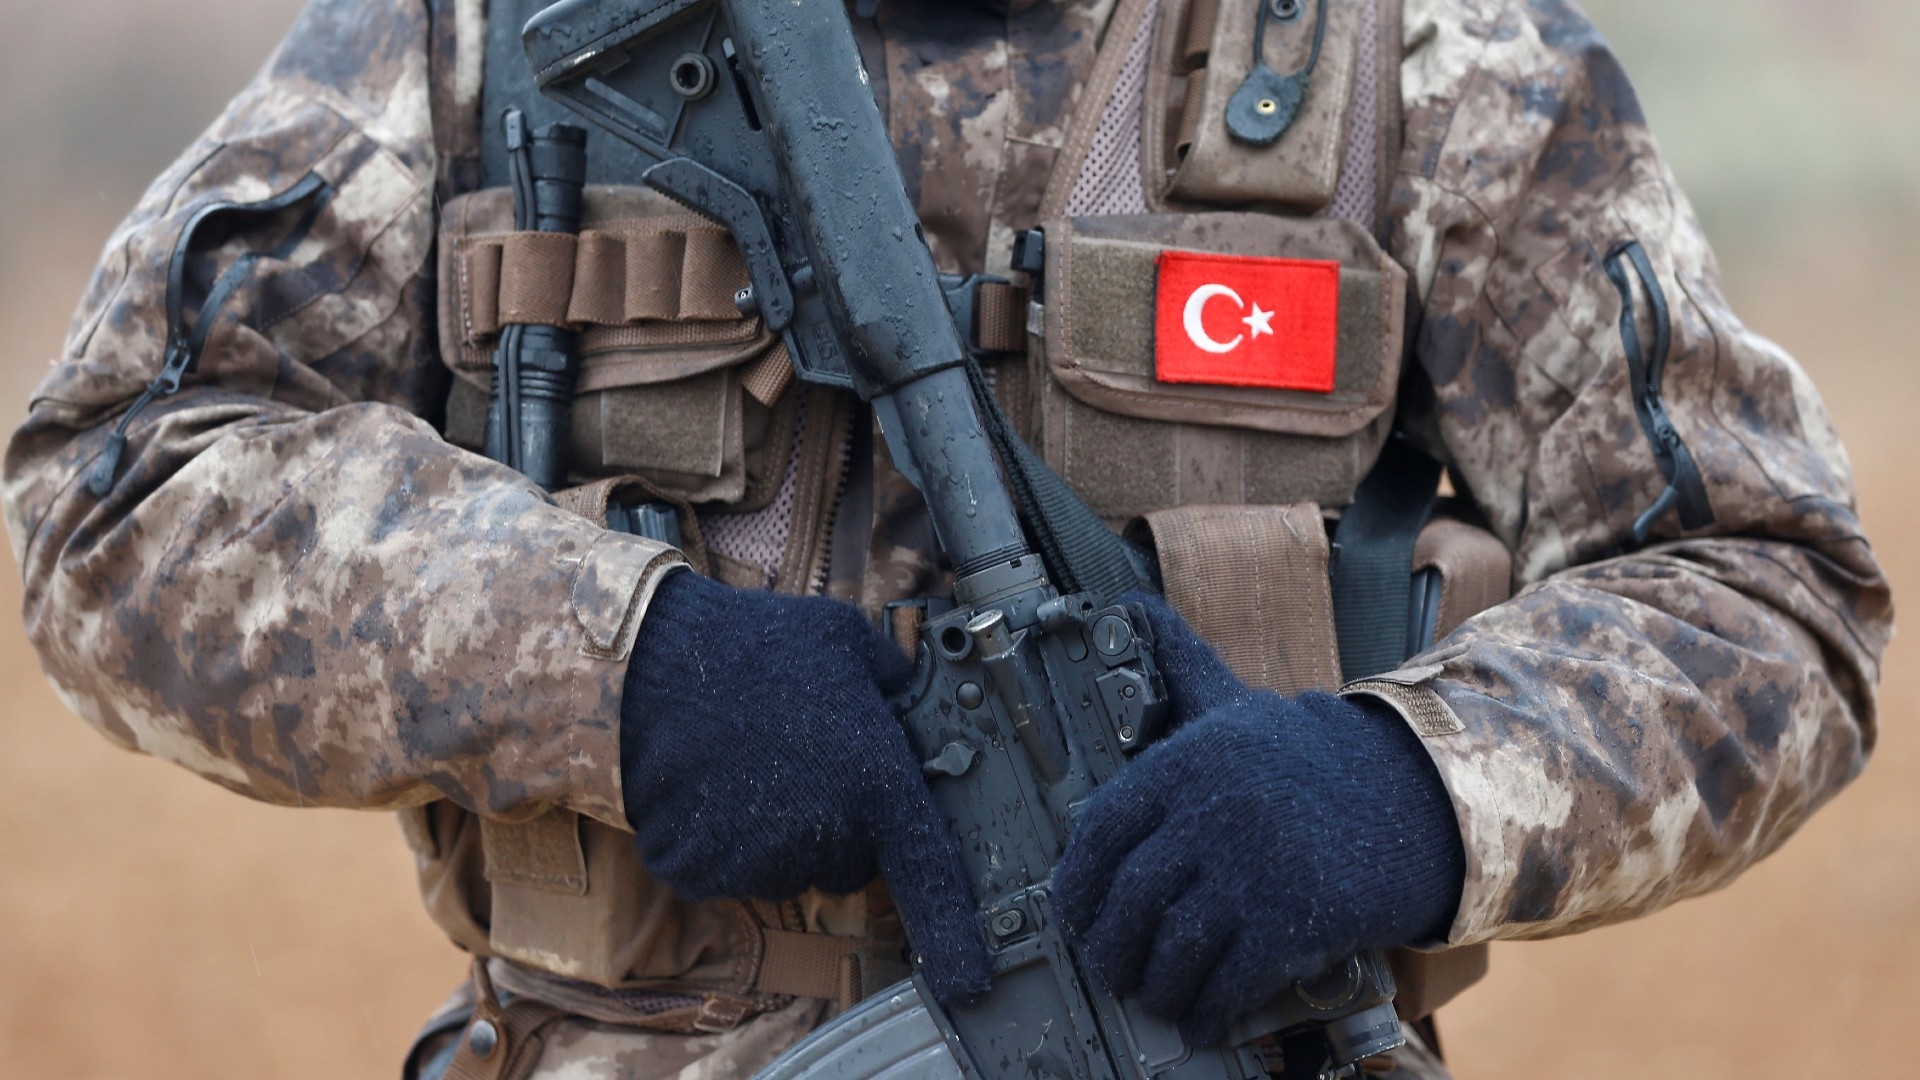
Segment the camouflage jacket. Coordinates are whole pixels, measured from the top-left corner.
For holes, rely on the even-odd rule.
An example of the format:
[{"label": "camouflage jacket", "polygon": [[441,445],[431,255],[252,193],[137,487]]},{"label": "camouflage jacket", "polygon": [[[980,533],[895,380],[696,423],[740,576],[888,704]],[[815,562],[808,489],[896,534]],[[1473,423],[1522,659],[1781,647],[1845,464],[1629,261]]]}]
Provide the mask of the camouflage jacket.
[{"label": "camouflage jacket", "polygon": [[[25,620],[49,676],[71,707],[115,743],[165,758],[248,796],[283,804],[397,809],[445,799],[489,818],[525,819],[557,805],[624,828],[615,720],[625,664],[654,587],[679,554],[565,513],[516,474],[449,445],[436,429],[448,393],[433,313],[436,206],[477,184],[482,0],[314,0],[263,72],[149,192],[109,242],[60,359],[39,388],[4,463],[7,524],[26,579]],[[1518,593],[1397,673],[1349,689],[1386,699],[1420,731],[1455,800],[1470,865],[1452,942],[1552,935],[1638,915],[1722,884],[1780,843],[1860,769],[1873,742],[1878,665],[1891,630],[1891,598],[1856,516],[1848,464],[1814,390],[1795,363],[1731,314],[1701,228],[1666,168],[1618,64],[1581,12],[1560,0],[1406,0],[1403,134],[1382,240],[1410,276],[1423,315],[1412,357],[1433,393],[1406,405],[1515,558]],[[889,4],[886,106],[938,256],[953,270],[1004,264],[1012,229],[1029,225],[1112,0],[1057,0],[1006,17],[936,0]],[[1640,241],[1673,308],[1666,407],[1702,473],[1715,522],[1686,533],[1669,513],[1637,544],[1631,528],[1665,487],[1636,414],[1605,256],[1622,239]],[[331,193],[303,241],[275,249],[301,210],[233,216],[196,236],[185,274],[258,255],[206,326],[199,369],[139,413],[107,494],[88,491],[114,427],[168,360],[168,263],[189,224],[215,201],[250,202],[287,190],[313,174]],[[911,501],[882,467],[873,498],[874,540],[862,582],[838,585],[870,605],[917,589],[931,568],[912,543],[888,541]]]}]

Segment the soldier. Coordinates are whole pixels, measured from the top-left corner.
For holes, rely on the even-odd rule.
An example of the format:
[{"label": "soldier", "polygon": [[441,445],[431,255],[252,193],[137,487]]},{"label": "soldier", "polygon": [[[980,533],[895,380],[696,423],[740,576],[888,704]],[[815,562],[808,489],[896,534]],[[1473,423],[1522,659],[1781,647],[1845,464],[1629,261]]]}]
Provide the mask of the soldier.
[{"label": "soldier", "polygon": [[[1360,947],[1450,947],[1563,934],[1641,915],[1722,885],[1781,843],[1865,763],[1892,601],[1857,519],[1846,456],[1802,370],[1728,311],[1701,228],[1665,166],[1618,63],[1572,4],[1467,0],[887,0],[858,25],[873,85],[943,271],[1008,271],[1016,231],[1047,225],[1045,295],[995,288],[1034,336],[1002,335],[994,389],[1019,427],[1103,516],[1156,537],[1175,605],[1227,654],[1231,672],[1168,607],[1155,616],[1181,726],[1093,800],[1057,875],[1062,914],[1099,979],[1210,1039],[1291,979]],[[519,286],[545,264],[507,235],[502,109],[559,116],[533,93],[516,40],[532,0],[314,0],[263,72],[149,192],[108,245],[66,345],[7,452],[6,505],[31,636],[62,699],[108,738],[272,803],[398,810],[435,920],[480,962],[409,1059],[410,1075],[746,1076],[842,1006],[897,976],[903,923],[936,989],[958,999],[980,989],[986,957],[949,837],[885,702],[906,662],[873,621],[887,603],[937,592],[942,574],[917,505],[851,397],[795,384],[773,337],[726,302],[742,274],[721,230],[631,186],[631,156],[596,141],[587,226],[558,301]],[[1273,646],[1310,619],[1257,606],[1274,577],[1181,531],[1208,507],[1233,506],[1259,545],[1319,537],[1320,514],[1350,505],[1393,427],[1446,464],[1462,520],[1484,523],[1517,590],[1396,670],[1321,695],[1314,648]],[[581,332],[572,490],[560,500],[477,454],[489,356],[502,324],[545,321]],[[1307,87],[1298,118],[1265,146],[1233,129],[1227,102],[1262,71]],[[610,500],[673,506],[685,530],[679,547],[604,529]],[[1419,1039],[1393,1058],[1406,1075],[1445,1075]],[[1254,597],[1237,630],[1206,597]]]}]

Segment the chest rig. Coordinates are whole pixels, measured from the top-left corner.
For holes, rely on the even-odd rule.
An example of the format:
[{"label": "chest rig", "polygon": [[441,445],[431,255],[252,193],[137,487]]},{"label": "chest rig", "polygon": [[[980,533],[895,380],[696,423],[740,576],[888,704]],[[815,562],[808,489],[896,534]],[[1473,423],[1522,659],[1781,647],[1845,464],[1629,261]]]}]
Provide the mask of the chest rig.
[{"label": "chest rig", "polygon": [[[860,26],[863,54],[932,246],[1003,410],[1030,444],[1105,520],[1157,549],[1170,597],[1249,683],[1284,691],[1338,688],[1344,664],[1335,626],[1327,515],[1352,504],[1390,435],[1404,347],[1406,276],[1374,239],[1399,146],[1397,0],[1067,0],[1000,8],[941,0],[890,0]],[[636,503],[672,508],[694,567],[739,586],[829,592],[873,610],[938,590],[940,571],[912,492],[871,439],[871,420],[850,394],[797,383],[781,342],[731,301],[748,279],[724,229],[631,182],[645,159],[600,132],[590,140],[581,234],[559,241],[514,232],[502,111],[520,108],[534,126],[575,119],[534,91],[517,34],[540,0],[494,0],[485,35],[481,186],[443,208],[439,316],[443,357],[455,374],[446,437],[476,450],[483,441],[490,357],[504,326],[535,323],[576,331],[581,362],[571,415],[572,489],[560,501],[596,519]],[[443,802],[405,815],[430,913],[469,952],[511,961],[512,988],[609,1021],[668,1031],[719,1031],[797,996],[851,1003],[901,974],[899,937],[883,891],[783,904],[683,901],[648,881],[626,833],[562,810],[522,823],[484,821]],[[1504,548],[1454,521],[1404,540],[1430,579],[1426,607],[1395,628],[1409,652],[1505,594]],[[1414,1016],[1429,1012],[1475,964],[1433,970],[1408,962],[1402,999]],[[1213,378],[1170,375],[1169,356],[1194,351],[1226,361]],[[1279,330],[1312,346],[1304,377],[1299,353],[1270,354]],[[919,608],[891,610],[908,641]],[[1173,296],[1173,267],[1201,275]]]}]

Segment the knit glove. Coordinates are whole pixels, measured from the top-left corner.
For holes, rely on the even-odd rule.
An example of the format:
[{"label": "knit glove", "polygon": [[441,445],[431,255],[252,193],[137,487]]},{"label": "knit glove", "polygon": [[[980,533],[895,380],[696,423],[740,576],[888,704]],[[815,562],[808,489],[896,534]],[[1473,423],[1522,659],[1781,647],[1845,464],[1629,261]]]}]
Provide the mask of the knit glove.
[{"label": "knit glove", "polygon": [[626,680],[621,715],[621,752],[626,808],[643,861],[655,878],[689,899],[737,898],[788,899],[812,887],[848,894],[884,876],[932,990],[945,1001],[965,1001],[987,989],[989,961],[955,839],[938,812],[887,695],[904,687],[912,665],[856,608],[834,601],[735,589],[688,572],[664,579],[639,632]]},{"label": "knit glove", "polygon": [[1464,853],[1449,795],[1415,734],[1391,711],[1316,692],[1290,698],[1245,687],[1171,608],[1158,599],[1148,602],[1156,649],[1180,725],[1090,798],[1053,878],[1059,915],[1097,982],[1116,995],[1138,994],[1149,1010],[1179,1024],[1192,1042],[1216,1044],[1233,1022],[1267,1004],[1289,986],[1360,950],[1443,938],[1453,918],[1464,881]]}]

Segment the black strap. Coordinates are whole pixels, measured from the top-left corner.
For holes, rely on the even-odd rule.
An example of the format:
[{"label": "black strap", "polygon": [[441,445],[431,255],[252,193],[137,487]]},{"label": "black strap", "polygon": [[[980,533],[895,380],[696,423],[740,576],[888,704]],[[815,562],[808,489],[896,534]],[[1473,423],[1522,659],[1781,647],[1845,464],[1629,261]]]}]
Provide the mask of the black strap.
[{"label": "black strap", "polygon": [[985,428],[1005,469],[1030,540],[1038,547],[1051,577],[1063,593],[1090,592],[1108,601],[1136,590],[1159,591],[1158,577],[1150,557],[1109,528],[1015,432],[999,404],[977,359],[969,355],[966,366],[970,383],[978,400]]},{"label": "black strap", "polygon": [[1396,433],[1387,443],[1375,467],[1361,483],[1334,534],[1339,557],[1332,579],[1334,614],[1344,680],[1349,682],[1395,669],[1405,660],[1410,614],[1410,584],[1415,544],[1437,501],[1442,465]]}]

